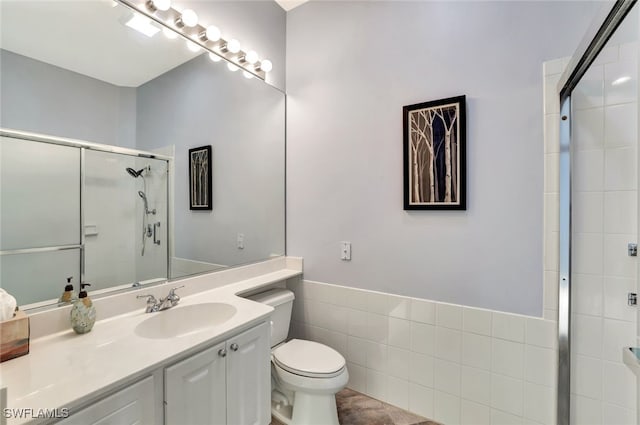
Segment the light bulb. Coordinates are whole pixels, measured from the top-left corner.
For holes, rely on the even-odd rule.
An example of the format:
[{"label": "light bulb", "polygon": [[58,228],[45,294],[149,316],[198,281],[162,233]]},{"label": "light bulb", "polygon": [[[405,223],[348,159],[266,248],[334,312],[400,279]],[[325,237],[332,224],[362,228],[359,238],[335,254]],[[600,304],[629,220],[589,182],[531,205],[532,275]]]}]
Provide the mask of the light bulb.
[{"label": "light bulb", "polygon": [[260,69],[267,73],[271,71],[273,67],[273,65],[271,61],[267,59],[265,59],[261,61],[260,65]]},{"label": "light bulb", "polygon": [[205,33],[206,39],[214,42],[219,40],[221,37],[221,33],[219,29],[215,26],[212,25],[207,27]]},{"label": "light bulb", "polygon": [[252,79],[253,77],[253,75],[247,71],[243,71],[243,76],[247,79]]},{"label": "light bulb", "polygon": [[187,41],[186,44],[189,50],[193,52],[198,52],[201,48],[200,46],[195,43],[191,41]]},{"label": "light bulb", "polygon": [[151,11],[159,10],[162,11],[166,11],[170,8],[171,4],[171,0],[150,0],[146,3]]},{"label": "light bulb", "polygon": [[227,64],[228,69],[233,72],[237,71],[240,68],[234,64],[230,62]]},{"label": "light bulb", "polygon": [[192,10],[190,9],[185,9],[178,20],[179,21],[185,26],[189,27],[193,27],[197,25],[198,23],[198,17],[196,13]]},{"label": "light bulb", "polygon": [[254,64],[258,61],[258,54],[254,51],[252,50],[245,54],[245,59],[248,63],[253,65]]},{"label": "light bulb", "polygon": [[227,50],[232,53],[238,53],[240,50],[240,43],[239,41],[235,39],[231,39],[227,44]]},{"label": "light bulb", "polygon": [[179,36],[174,31],[168,28],[164,27],[163,28],[163,34],[169,39],[175,39]]},{"label": "light bulb", "polygon": [[209,53],[209,57],[211,61],[216,62],[220,62],[222,58],[217,55],[213,53]]}]

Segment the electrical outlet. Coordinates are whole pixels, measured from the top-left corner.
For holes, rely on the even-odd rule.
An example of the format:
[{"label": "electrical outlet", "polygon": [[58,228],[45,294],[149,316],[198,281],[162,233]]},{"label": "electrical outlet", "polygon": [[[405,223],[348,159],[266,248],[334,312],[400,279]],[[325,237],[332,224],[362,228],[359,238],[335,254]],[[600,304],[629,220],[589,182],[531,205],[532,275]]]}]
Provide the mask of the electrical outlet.
[{"label": "electrical outlet", "polygon": [[244,244],[244,234],[242,233],[238,233],[237,236],[237,248],[240,249],[244,249],[245,245]]},{"label": "electrical outlet", "polygon": [[351,243],[347,241],[342,241],[341,244],[341,260],[346,261],[350,261],[351,259]]}]

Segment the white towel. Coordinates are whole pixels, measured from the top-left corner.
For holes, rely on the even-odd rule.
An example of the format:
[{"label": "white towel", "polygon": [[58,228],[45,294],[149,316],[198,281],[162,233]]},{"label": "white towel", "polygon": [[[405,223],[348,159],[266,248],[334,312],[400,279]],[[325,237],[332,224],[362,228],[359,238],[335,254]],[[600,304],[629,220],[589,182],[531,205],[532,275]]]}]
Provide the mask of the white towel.
[{"label": "white towel", "polygon": [[15,298],[4,290],[5,289],[0,288],[0,321],[8,320],[14,317],[16,307],[17,303]]}]

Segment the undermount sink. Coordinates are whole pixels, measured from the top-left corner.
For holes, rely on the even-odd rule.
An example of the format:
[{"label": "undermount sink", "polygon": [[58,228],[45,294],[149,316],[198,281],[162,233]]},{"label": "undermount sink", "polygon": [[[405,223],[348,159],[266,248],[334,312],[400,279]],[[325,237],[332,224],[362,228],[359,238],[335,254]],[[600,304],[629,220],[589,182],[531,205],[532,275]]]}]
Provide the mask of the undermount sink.
[{"label": "undermount sink", "polygon": [[184,336],[215,326],[219,325],[229,320],[236,314],[237,310],[234,306],[224,303],[204,303],[184,306],[179,306],[163,311],[152,313],[152,316],[139,324],[135,327],[134,331],[136,335],[146,338],[155,339],[161,339]]}]

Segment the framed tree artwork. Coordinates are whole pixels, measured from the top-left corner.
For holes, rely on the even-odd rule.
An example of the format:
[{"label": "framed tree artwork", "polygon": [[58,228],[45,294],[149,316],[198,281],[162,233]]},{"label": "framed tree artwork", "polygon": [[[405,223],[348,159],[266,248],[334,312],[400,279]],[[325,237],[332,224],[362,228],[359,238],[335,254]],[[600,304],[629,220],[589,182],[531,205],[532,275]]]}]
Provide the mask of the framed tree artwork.
[{"label": "framed tree artwork", "polygon": [[212,150],[210,145],[189,149],[189,190],[190,210],[212,210]]},{"label": "framed tree artwork", "polygon": [[403,124],[404,128],[403,149],[404,193],[404,210],[466,210],[466,115],[465,96],[457,96],[403,107]]}]

